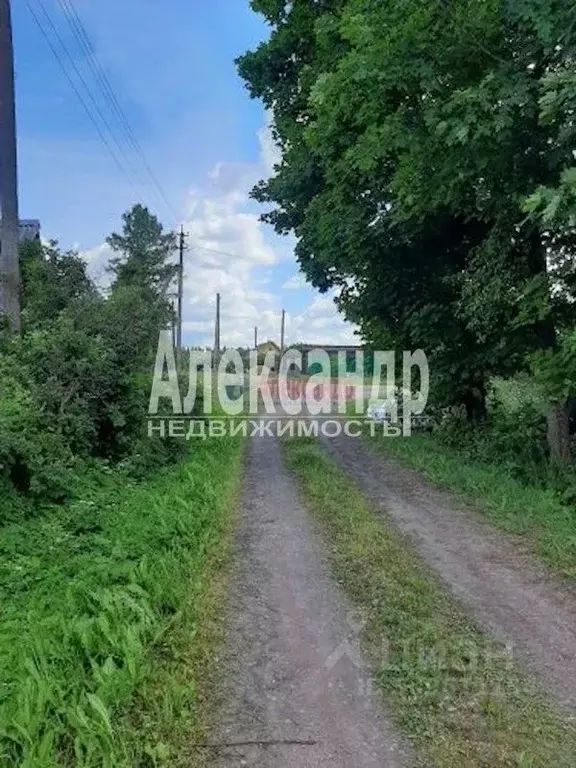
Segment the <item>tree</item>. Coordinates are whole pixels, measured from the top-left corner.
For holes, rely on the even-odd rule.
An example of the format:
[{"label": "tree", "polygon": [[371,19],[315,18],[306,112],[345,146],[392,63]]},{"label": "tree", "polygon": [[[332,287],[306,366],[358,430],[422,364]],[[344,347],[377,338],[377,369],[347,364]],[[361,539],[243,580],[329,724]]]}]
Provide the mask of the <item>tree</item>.
[{"label": "tree", "polygon": [[445,401],[463,401],[472,420],[482,418],[487,380],[495,373],[507,374],[530,366],[533,355],[556,348],[562,323],[575,323],[572,307],[554,292],[548,269],[549,257],[567,246],[536,217],[527,218],[523,206],[535,189],[548,189],[569,157],[554,127],[542,119],[542,86],[568,55],[559,40],[570,20],[557,3],[526,0],[522,3],[398,0],[376,3],[366,0],[309,4],[297,0],[291,4],[253,2],[271,24],[270,40],[238,62],[252,93],[272,109],[282,160],[274,177],[255,188],[255,198],[276,208],[264,216],[281,232],[293,232],[298,238],[297,257],[310,280],[322,290],[337,288],[343,311],[361,325],[368,341],[424,347],[432,359],[433,370],[444,383]]},{"label": "tree", "polygon": [[74,252],[62,252],[55,244],[25,243],[21,249],[23,284],[23,335],[16,337],[5,332],[0,338],[0,486],[37,499],[62,501],[70,494],[72,469],[80,462],[93,457],[117,462],[138,452],[137,464],[145,468],[147,455],[157,462],[159,457],[166,458],[183,449],[144,439],[151,370],[159,332],[172,318],[167,289],[175,268],[169,263],[174,237],[165,234],[159,222],[139,206],[124,216],[124,232],[109,239],[120,254],[112,267],[116,277],[109,297],[102,296],[87,274],[86,262]]},{"label": "tree", "polygon": [[122,254],[110,260],[109,270],[115,275],[112,290],[128,285],[142,288],[155,294],[158,299],[165,299],[169,287],[177,274],[178,266],[168,262],[177,248],[177,235],[173,232],[165,232],[159,220],[145,207],[139,204],[123,215],[123,230],[121,235],[114,233],[107,239],[107,243],[115,253]]},{"label": "tree", "polygon": [[20,259],[22,274],[22,308],[24,329],[32,330],[52,321],[64,310],[86,302],[102,300],[93,282],[88,275],[86,262],[75,252],[62,252],[55,241],[46,246],[36,241],[23,243],[20,249]]}]

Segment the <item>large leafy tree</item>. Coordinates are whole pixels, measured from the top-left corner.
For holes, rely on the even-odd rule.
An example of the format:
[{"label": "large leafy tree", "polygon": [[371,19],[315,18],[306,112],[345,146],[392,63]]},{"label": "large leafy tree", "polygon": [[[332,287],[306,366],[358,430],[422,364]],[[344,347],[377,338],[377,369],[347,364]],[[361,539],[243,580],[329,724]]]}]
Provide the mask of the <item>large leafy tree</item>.
[{"label": "large leafy tree", "polygon": [[[362,326],[369,339],[427,348],[447,399],[464,400],[472,417],[481,412],[486,379],[495,372],[509,373],[529,364],[531,352],[556,348],[560,323],[569,321],[570,308],[550,283],[549,262],[566,247],[567,232],[551,232],[538,216],[526,217],[526,199],[535,211],[559,179],[565,181],[570,154],[566,128],[558,134],[557,121],[544,119],[543,107],[552,101],[549,78],[564,77],[572,54],[558,40],[566,37],[567,16],[558,3],[452,0],[401,0],[310,3],[253,2],[272,25],[270,40],[238,62],[252,94],[273,111],[282,160],[275,177],[258,185],[254,196],[276,208],[265,217],[281,232],[292,231],[298,236],[298,259],[309,278],[321,289],[338,288],[342,309]],[[563,106],[571,92],[562,89]]]},{"label": "large leafy tree", "polygon": [[23,285],[23,334],[18,337],[0,335],[0,488],[5,496],[14,489],[33,497],[58,501],[66,498],[70,488],[70,471],[77,460],[95,457],[119,460],[135,452],[160,458],[167,455],[165,447],[143,442],[143,430],[149,392],[149,377],[159,332],[170,321],[171,309],[167,293],[175,268],[170,263],[175,238],[145,209],[138,205],[124,216],[123,234],[111,236],[110,243],[118,254],[111,266],[115,277],[109,296],[104,296],[89,278],[85,261],[78,254],[62,252],[55,244],[25,243],[21,250]]},{"label": "large leafy tree", "polygon": [[88,275],[86,262],[76,252],[62,252],[54,241],[46,246],[36,241],[22,243],[20,256],[22,279],[22,309],[24,330],[36,329],[52,321],[65,310],[94,302],[102,301],[94,284]]}]

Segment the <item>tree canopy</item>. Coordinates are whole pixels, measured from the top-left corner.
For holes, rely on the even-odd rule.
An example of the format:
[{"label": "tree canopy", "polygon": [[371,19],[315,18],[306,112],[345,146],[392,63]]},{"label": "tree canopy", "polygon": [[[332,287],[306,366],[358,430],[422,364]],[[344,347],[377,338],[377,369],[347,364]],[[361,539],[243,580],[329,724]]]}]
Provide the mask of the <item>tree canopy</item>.
[{"label": "tree canopy", "polygon": [[280,232],[296,234],[298,261],[309,280],[322,291],[337,290],[342,311],[360,325],[368,343],[406,348],[423,347],[430,357],[437,384],[434,391],[443,402],[466,402],[471,418],[482,418],[486,383],[493,374],[508,374],[531,367],[541,354],[554,355],[563,344],[563,329],[573,327],[575,148],[573,119],[576,91],[574,71],[575,21],[573,12],[555,1],[441,0],[343,0],[278,2],[254,0],[252,8],[264,15],[271,28],[270,39],[239,59],[238,66],[252,96],[261,99],[270,112],[282,158],[274,176],[255,187],[254,198],[274,207],[263,216]]},{"label": "tree canopy", "polygon": [[155,441],[144,439],[150,380],[159,331],[170,324],[173,313],[167,292],[175,270],[172,258],[175,235],[165,232],[156,218],[142,206],[136,206],[123,217],[123,232],[110,236],[110,244],[118,254],[110,266],[115,277],[108,295],[99,290],[88,275],[86,262],[77,253],[60,251],[57,244],[25,243],[21,250],[22,277],[22,333],[18,338],[5,332],[0,338],[0,487],[7,498],[11,488],[38,499],[61,501],[70,492],[71,472],[79,461],[104,459],[117,462],[135,454],[162,457],[166,450]]}]

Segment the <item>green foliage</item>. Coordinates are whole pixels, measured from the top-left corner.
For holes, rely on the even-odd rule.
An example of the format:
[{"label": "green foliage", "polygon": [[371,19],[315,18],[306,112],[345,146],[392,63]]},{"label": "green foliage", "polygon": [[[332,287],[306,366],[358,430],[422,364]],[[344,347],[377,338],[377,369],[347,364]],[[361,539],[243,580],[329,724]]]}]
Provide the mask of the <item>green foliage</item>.
[{"label": "green foliage", "polygon": [[109,268],[115,277],[114,287],[129,286],[139,288],[163,298],[178,269],[177,265],[167,263],[170,257],[177,248],[177,240],[174,232],[165,233],[160,222],[148,209],[141,205],[136,205],[123,216],[123,234],[112,234],[107,241],[112,250],[120,254],[111,260]]},{"label": "green foliage", "polygon": [[79,255],[72,252],[62,253],[55,242],[43,247],[38,241],[24,243],[21,248],[21,266],[23,287],[22,296],[23,323],[25,330],[33,330],[48,322],[55,320],[62,311],[73,308],[77,311],[83,302],[89,303],[91,299],[97,300],[96,288],[86,273],[86,265]]},{"label": "green foliage", "polygon": [[[303,499],[317,520],[328,542],[326,550],[335,577],[359,610],[368,659],[375,661],[375,688],[381,691],[400,729],[409,735],[423,765],[441,768],[507,768],[511,766],[573,766],[576,754],[575,733],[568,720],[544,703],[540,694],[506,661],[501,648],[469,622],[457,603],[415,555],[413,549],[378,510],[372,509],[356,485],[312,439],[286,440],[287,461],[300,483]],[[415,451],[424,465],[426,457],[427,438],[379,441],[385,446]],[[494,471],[491,502],[503,491],[494,481],[500,476]],[[530,516],[543,501],[540,497],[524,514],[524,521]],[[454,471],[463,464],[460,458],[454,461]],[[563,554],[570,552],[570,543],[565,542]],[[524,493],[520,501],[529,503],[529,495]],[[560,530],[567,532],[566,518]]]},{"label": "green foliage", "polygon": [[470,419],[482,421],[489,378],[530,369],[533,353],[556,356],[557,334],[575,324],[573,241],[574,56],[576,31],[570,12],[559,3],[525,0],[521,3],[399,0],[345,0],[312,4],[299,0],[289,4],[254,3],[270,24],[270,40],[239,59],[239,69],[253,97],[260,98],[273,113],[275,137],[283,156],[274,177],[257,185],[254,198],[274,208],[263,219],[298,238],[297,255],[307,278],[322,291],[333,289],[347,318],[359,324],[368,343],[380,348],[425,349],[431,361],[437,399],[445,404],[466,403]]},{"label": "green foliage", "polygon": [[[111,236],[110,243],[118,255],[111,265],[116,278],[106,299],[89,278],[84,261],[75,253],[62,253],[55,244],[25,243],[21,253],[23,284],[23,332],[20,338],[0,338],[0,486],[7,489],[11,503],[2,506],[0,524],[18,514],[30,514],[29,501],[36,504],[66,501],[73,489],[74,469],[90,460],[128,461],[133,452],[134,471],[143,474],[146,470],[182,455],[182,445],[146,444],[146,415],[158,332],[169,324],[173,314],[165,293],[176,268],[170,263],[174,242],[173,233],[164,234],[161,224],[145,209],[138,205],[124,216],[124,233]],[[13,490],[23,498],[20,506]]]},{"label": "green foliage", "polygon": [[488,421],[479,427],[474,428],[466,421],[455,417],[444,422],[435,433],[435,439],[440,443],[459,452],[463,460],[491,464],[497,458],[500,467],[512,477],[529,485],[539,485],[546,488],[552,479],[547,464],[548,452],[546,426],[546,420],[541,410],[526,404],[520,409],[513,411],[508,410],[497,401],[492,404]]},{"label": "green foliage", "polygon": [[576,330],[562,334],[557,347],[553,350],[541,351],[533,356],[532,363],[535,380],[543,391],[547,392],[552,400],[561,403],[576,395]]},{"label": "green foliage", "polygon": [[[18,337],[0,334],[0,599],[3,605],[0,632],[0,765],[5,766],[91,766],[176,765],[176,750],[189,756],[188,746],[172,732],[179,717],[193,735],[199,731],[197,683],[202,673],[193,665],[184,672],[174,665],[160,687],[146,693],[151,725],[132,718],[131,705],[166,663],[156,646],[181,653],[175,642],[185,643],[190,659],[210,653],[203,640],[195,637],[213,550],[222,543],[232,490],[239,470],[239,443],[231,441],[202,442],[186,467],[162,474],[161,467],[183,458],[189,447],[183,440],[148,439],[146,417],[158,334],[173,318],[166,290],[175,270],[170,261],[175,240],[146,209],[138,206],[125,215],[122,235],[112,235],[109,242],[118,255],[111,267],[116,276],[109,295],[104,297],[89,278],[84,261],[77,254],[60,252],[56,244],[27,243],[22,247],[23,301],[23,333]],[[166,716],[176,698],[180,704],[178,715]],[[189,683],[186,696],[177,688],[184,677]]]},{"label": "green foliage", "polygon": [[[229,515],[240,469],[240,441],[220,439],[199,444],[188,462],[178,469],[163,472],[146,485],[135,486],[122,472],[87,474],[78,488],[78,500],[45,516],[5,528],[0,534],[0,595],[3,617],[0,629],[0,762],[2,766],[112,768],[150,764],[148,755],[160,749],[169,703],[178,694],[176,669],[147,702],[152,723],[143,728],[130,716],[132,703],[163,664],[180,650],[173,646],[181,632],[185,633],[186,665],[196,649],[205,660],[212,652],[197,633],[202,596],[210,586],[206,579],[209,557],[222,544],[223,528]],[[173,718],[187,718],[188,736],[198,728],[198,678],[202,670],[188,670],[188,687]],[[158,765],[178,765],[172,744],[165,744],[166,760]],[[182,736],[173,743],[186,751]]]},{"label": "green foliage", "polygon": [[74,463],[74,458],[69,446],[57,430],[46,428],[46,423],[28,387],[22,368],[14,368],[19,365],[18,355],[7,357],[0,355],[0,487],[7,489],[5,500],[11,499],[13,503],[3,503],[0,512],[0,525],[13,518],[18,513],[30,514],[31,509],[26,505],[17,503],[13,490],[35,501],[54,502],[62,501],[66,496],[70,478],[70,470]]}]

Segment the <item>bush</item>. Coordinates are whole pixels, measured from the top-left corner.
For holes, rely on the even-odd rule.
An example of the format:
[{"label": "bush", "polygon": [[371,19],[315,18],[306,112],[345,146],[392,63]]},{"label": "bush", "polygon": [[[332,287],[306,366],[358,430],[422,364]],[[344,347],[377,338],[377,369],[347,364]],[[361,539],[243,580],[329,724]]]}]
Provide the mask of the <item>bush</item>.
[{"label": "bush", "polygon": [[23,284],[22,299],[22,336],[13,339],[5,328],[0,329],[0,486],[11,500],[0,512],[0,524],[30,509],[24,502],[61,503],[71,496],[75,483],[73,471],[92,459],[103,459],[114,464],[121,462],[135,474],[144,477],[149,470],[182,455],[184,447],[147,440],[147,413],[153,361],[159,330],[168,324],[172,311],[165,295],[175,267],[170,262],[173,235],[163,234],[161,224],[140,206],[125,217],[125,236],[114,236],[114,249],[121,254],[112,265],[116,276],[109,297],[101,295],[86,273],[86,264],[77,254],[60,252],[54,242],[45,247],[38,243],[25,243],[21,252]]},{"label": "bush", "polygon": [[[61,503],[68,497],[71,483],[71,471],[75,461],[71,450],[58,432],[46,429],[44,416],[28,390],[19,382],[4,372],[6,366],[0,366],[0,395],[0,473],[2,485],[7,489],[12,489],[30,499]],[[12,518],[18,505],[14,503],[7,505],[3,503],[0,513],[0,524]],[[9,493],[10,498],[14,499],[13,494]]]},{"label": "bush", "polygon": [[467,458],[489,464],[497,462],[507,470],[511,476],[528,483],[537,484],[547,483],[550,477],[545,418],[537,407],[525,404],[522,408],[511,411],[496,401],[493,405],[487,423],[481,426],[471,426],[461,415],[452,415],[445,420],[438,429],[436,434],[440,442],[463,453]]}]

